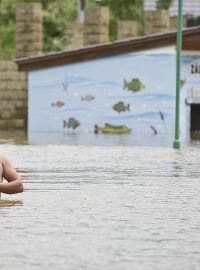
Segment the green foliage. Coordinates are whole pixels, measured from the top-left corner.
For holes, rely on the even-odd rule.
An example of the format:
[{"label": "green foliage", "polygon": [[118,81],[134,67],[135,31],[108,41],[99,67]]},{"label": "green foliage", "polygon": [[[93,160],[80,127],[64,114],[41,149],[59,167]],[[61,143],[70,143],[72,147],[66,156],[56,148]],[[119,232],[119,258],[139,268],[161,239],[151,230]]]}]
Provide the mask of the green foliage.
[{"label": "green foliage", "polygon": [[13,22],[11,21],[9,22],[8,22],[6,26],[1,26],[0,29],[0,59],[5,59],[3,60],[11,59],[14,57],[15,53],[15,26]]},{"label": "green foliage", "polygon": [[[15,34],[14,15],[14,11],[11,5],[11,0],[6,0],[8,1],[2,0],[0,2],[0,59],[11,59],[14,55],[15,47],[14,49],[15,39]],[[11,14],[9,15],[11,16],[7,16],[7,13]]]},{"label": "green foliage", "polygon": [[43,8],[43,16],[44,48],[44,52],[55,51],[63,49],[65,46],[65,34],[66,24],[67,20],[76,20],[76,0],[27,0],[0,0],[0,59],[12,59],[15,55],[15,15],[16,5],[21,2],[26,3],[38,2],[42,4]]},{"label": "green foliage", "polygon": [[137,20],[140,24],[142,27],[143,23],[142,10],[143,4],[143,0],[102,0],[100,5],[105,5],[109,7],[110,9],[110,20],[109,27],[110,39],[114,41],[117,37],[117,20]]},{"label": "green foliage", "polygon": [[165,10],[169,9],[173,1],[174,0],[157,0],[157,9],[167,9]]},{"label": "green foliage", "polygon": [[44,16],[43,18],[44,20],[44,50],[45,52],[52,51],[57,51],[63,49],[65,46],[65,34],[67,21],[73,21],[75,20],[77,15],[76,6],[76,0],[70,0],[66,1],[60,0],[56,0],[58,1],[51,1],[46,7],[43,12]]},{"label": "green foliage", "polygon": [[103,5],[109,6],[110,9],[113,15],[117,18],[123,20],[135,19],[139,17],[140,15],[140,9],[142,6],[142,2],[144,1],[138,0],[117,0],[119,1],[113,0],[102,0],[101,3]]},{"label": "green foliage", "polygon": [[[38,2],[42,4],[43,8],[43,20],[44,52],[47,52],[61,50],[65,48],[65,37],[66,27],[67,21],[75,21],[77,14],[77,0],[0,0],[0,59],[11,59],[15,57],[15,15],[16,5],[21,2],[26,3]],[[100,5],[107,5],[110,9],[110,23],[109,27],[110,31],[110,39],[112,40],[116,39],[117,31],[117,20],[126,20],[133,19],[137,20],[142,24],[142,6],[143,0],[102,0]],[[94,0],[88,0],[88,5],[94,4]]]},{"label": "green foliage", "polygon": [[187,24],[188,27],[191,27],[200,25],[200,16],[199,16],[195,18],[192,18],[188,19]]}]

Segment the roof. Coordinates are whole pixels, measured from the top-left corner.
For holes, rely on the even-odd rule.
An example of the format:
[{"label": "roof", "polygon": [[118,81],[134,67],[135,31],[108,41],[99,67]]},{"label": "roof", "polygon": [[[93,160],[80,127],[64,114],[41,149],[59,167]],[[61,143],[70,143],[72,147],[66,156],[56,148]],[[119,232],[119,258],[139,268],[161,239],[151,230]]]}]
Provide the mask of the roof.
[{"label": "roof", "polygon": [[[124,53],[133,52],[162,47],[168,46],[176,44],[176,30],[171,32],[151,35],[134,38],[107,43],[84,47],[74,50],[70,50],[58,52],[51,53],[43,55],[21,58],[14,60],[18,65],[18,69],[21,71],[27,71],[46,68],[56,66],[63,65],[76,62],[86,61],[99,58],[106,57],[123,54]],[[183,49],[190,50],[199,50],[200,46],[200,27],[192,27],[183,30]]]},{"label": "roof", "polygon": [[[187,15],[196,17],[199,16],[200,16],[200,1],[198,0],[184,0],[182,6],[183,4],[183,15]],[[158,0],[144,0],[144,10],[156,10],[156,1]],[[178,14],[178,0],[174,0],[172,3],[171,7],[169,9],[170,16],[174,17],[175,15],[177,18]]]}]

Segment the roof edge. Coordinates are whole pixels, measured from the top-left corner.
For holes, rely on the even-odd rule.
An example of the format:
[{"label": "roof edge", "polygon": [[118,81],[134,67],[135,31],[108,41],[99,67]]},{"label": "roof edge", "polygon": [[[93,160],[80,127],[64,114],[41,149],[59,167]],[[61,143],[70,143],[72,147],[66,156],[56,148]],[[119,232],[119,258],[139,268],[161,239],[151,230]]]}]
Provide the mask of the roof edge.
[{"label": "roof edge", "polygon": [[[20,58],[14,60],[18,67],[19,71],[27,71],[46,68],[61,65],[77,62],[84,61],[111,56],[118,55],[125,53],[144,50],[151,49],[158,47],[162,47],[172,45],[176,43],[176,39],[177,31],[172,31],[170,32],[162,33],[144,36],[111,42],[107,43],[88,46],[73,50],[69,50],[57,52],[50,53],[43,55],[32,56],[28,57]],[[183,41],[189,37],[200,33],[200,26],[183,29]]]}]

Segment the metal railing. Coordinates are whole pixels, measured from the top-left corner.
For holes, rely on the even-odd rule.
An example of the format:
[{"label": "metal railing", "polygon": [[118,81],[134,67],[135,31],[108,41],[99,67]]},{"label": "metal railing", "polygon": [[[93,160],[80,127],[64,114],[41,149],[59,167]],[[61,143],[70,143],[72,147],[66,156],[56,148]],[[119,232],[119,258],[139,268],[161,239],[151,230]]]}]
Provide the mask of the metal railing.
[{"label": "metal railing", "polygon": [[[184,0],[183,3],[183,15],[187,15],[193,17],[199,17],[200,15],[200,0]],[[144,0],[144,10],[155,10],[156,8],[156,4],[157,0]],[[170,9],[169,7],[170,16],[174,17],[178,15],[178,0],[174,0],[172,3]]]}]

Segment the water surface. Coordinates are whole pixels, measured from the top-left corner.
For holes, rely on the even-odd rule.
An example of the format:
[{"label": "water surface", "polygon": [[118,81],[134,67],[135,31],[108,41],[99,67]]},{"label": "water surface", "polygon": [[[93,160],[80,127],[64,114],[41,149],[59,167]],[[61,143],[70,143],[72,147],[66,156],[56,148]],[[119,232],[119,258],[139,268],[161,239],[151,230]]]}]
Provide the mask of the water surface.
[{"label": "water surface", "polygon": [[12,144],[8,142],[0,145],[1,152],[7,155],[17,169],[25,185],[25,193],[15,195],[2,195],[3,200],[0,204],[0,240],[1,246],[0,269],[57,269],[80,270],[84,269],[93,270],[105,269],[114,270],[122,269],[147,270],[179,270],[198,269],[200,262],[200,198],[199,194],[200,186],[200,143],[196,143],[178,150],[170,148],[148,147],[99,146],[43,145]]}]

